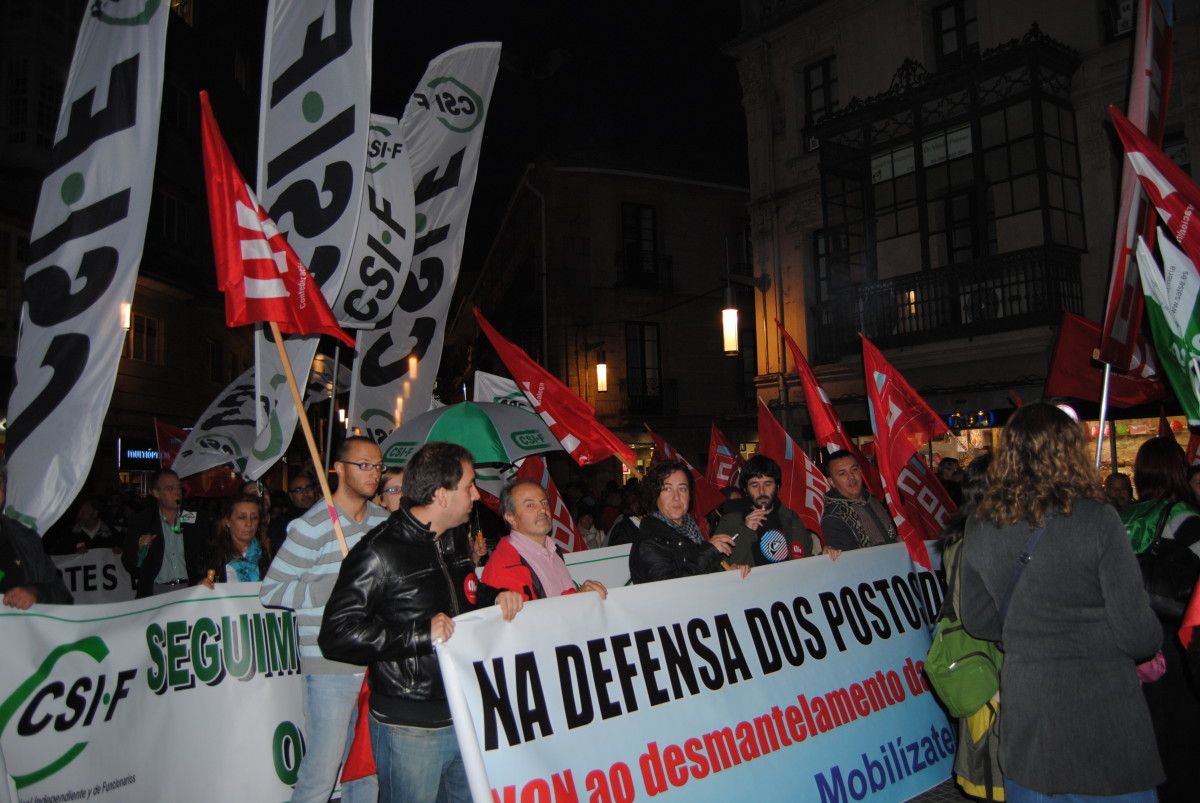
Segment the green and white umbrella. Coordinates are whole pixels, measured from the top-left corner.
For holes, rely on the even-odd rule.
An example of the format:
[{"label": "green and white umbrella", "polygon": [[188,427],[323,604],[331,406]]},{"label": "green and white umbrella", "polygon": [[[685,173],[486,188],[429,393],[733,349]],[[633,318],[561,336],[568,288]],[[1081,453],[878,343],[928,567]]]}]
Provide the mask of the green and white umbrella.
[{"label": "green and white umbrella", "polygon": [[563,449],[538,415],[508,404],[462,402],[431,410],[406,421],[381,443],[384,463],[390,466],[404,466],[416,450],[429,441],[446,441],[462,445],[470,451],[478,465],[508,465],[531,455]]}]

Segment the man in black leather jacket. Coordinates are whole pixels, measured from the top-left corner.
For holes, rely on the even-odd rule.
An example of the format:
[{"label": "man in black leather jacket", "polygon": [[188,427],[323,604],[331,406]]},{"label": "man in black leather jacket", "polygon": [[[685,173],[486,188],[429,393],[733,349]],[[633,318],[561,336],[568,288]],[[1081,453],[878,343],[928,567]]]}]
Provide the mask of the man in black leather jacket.
[{"label": "man in black leather jacket", "polygon": [[462,446],[434,441],[421,448],[407,464],[401,508],[362,539],[346,557],[326,608],[318,641],[325,658],[369,666],[371,742],[378,773],[380,801],[436,799],[442,789],[443,799],[469,801],[470,795],[454,731],[434,645],[450,638],[454,630],[453,616],[477,607],[498,603],[505,620],[511,620],[524,603],[520,595],[478,583],[463,529],[474,501],[478,499],[472,457]]}]

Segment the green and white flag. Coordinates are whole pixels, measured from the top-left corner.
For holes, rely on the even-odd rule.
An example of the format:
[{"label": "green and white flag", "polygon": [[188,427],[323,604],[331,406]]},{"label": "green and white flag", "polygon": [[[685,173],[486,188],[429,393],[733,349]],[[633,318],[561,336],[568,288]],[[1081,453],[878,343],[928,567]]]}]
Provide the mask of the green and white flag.
[{"label": "green and white flag", "polygon": [[1138,239],[1137,258],[1156,350],[1173,389],[1186,414],[1189,426],[1200,426],[1200,311],[1196,308],[1200,293],[1200,273],[1188,258],[1172,241],[1169,235],[1159,228],[1158,246],[1163,258],[1165,277],[1143,239]]}]

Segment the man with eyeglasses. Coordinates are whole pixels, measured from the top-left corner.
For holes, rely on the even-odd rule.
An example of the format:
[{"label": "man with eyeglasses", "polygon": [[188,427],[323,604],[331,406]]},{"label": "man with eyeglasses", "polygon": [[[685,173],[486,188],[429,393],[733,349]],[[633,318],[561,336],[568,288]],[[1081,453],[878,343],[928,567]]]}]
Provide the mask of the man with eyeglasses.
[{"label": "man with eyeglasses", "polygon": [[[363,667],[324,658],[317,642],[326,606],[344,559],[326,505],[316,504],[289,524],[286,539],[275,556],[260,589],[260,599],[265,606],[295,610],[304,683],[306,749],[291,800],[312,803],[328,801],[351,742],[357,715],[357,696],[363,680]],[[378,487],[383,466],[380,448],[368,437],[356,436],[345,439],[335,454],[334,468],[339,482],[332,498],[349,549],[354,547],[367,532],[387,519],[387,512],[370,501]],[[374,775],[342,785],[342,802],[376,801],[377,785]]]},{"label": "man with eyeglasses", "polygon": [[148,492],[154,503],[129,523],[122,547],[122,563],[135,582],[136,597],[140,599],[185,588],[203,579],[210,530],[208,522],[196,512],[183,510],[183,487],[179,476],[169,468],[151,474]]},{"label": "man with eyeglasses", "polygon": [[317,501],[319,492],[316,482],[311,473],[306,470],[294,476],[288,484],[287,492],[288,506],[286,512],[271,519],[267,534],[272,554],[277,554],[287,534],[287,528],[292,521],[306,513]]},{"label": "man with eyeglasses", "polygon": [[384,470],[376,501],[390,513],[394,513],[401,508],[402,483],[405,469],[392,465]]}]

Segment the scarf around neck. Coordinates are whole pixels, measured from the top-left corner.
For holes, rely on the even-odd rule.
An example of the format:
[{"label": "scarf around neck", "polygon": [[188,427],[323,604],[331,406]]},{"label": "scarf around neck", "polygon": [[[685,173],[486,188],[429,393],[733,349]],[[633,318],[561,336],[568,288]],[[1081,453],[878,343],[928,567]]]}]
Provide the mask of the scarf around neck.
[{"label": "scarf around neck", "polygon": [[677,525],[673,522],[660,511],[656,510],[650,515],[671,527],[676,532],[685,538],[697,544],[704,544],[705,540],[702,535],[697,524],[690,514],[685,514],[682,523]]}]

